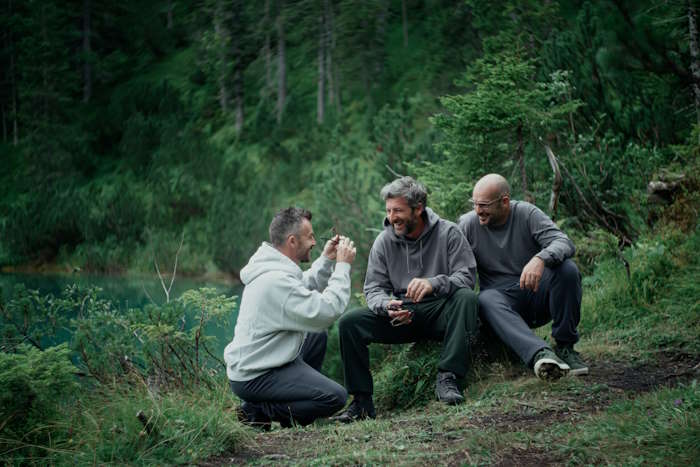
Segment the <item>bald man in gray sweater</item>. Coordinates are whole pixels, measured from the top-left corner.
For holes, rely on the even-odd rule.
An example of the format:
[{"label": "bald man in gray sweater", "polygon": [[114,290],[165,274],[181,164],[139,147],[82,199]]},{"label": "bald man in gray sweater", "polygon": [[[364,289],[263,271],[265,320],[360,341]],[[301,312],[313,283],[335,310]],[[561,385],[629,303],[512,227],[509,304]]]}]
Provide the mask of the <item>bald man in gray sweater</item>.
[{"label": "bald man in gray sweater", "polygon": [[[480,179],[474,187],[472,203],[475,209],[460,217],[459,226],[470,244],[477,263],[480,288],[479,300],[480,314],[504,343],[514,350],[540,379],[555,379],[567,374],[584,375],[589,370],[572,347],[579,339],[577,328],[579,322],[582,292],[580,273],[571,258],[576,251],[573,243],[544,212],[530,203],[510,200],[510,188],[505,178],[497,174],[489,174]],[[551,347],[531,330],[552,320],[552,336],[557,344]]]}]

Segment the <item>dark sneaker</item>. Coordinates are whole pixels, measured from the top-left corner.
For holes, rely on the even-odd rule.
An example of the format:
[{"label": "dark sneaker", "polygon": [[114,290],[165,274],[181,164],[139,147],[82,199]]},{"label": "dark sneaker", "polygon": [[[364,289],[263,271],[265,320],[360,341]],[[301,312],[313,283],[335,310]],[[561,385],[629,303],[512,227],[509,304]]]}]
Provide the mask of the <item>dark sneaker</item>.
[{"label": "dark sneaker", "polygon": [[581,359],[579,353],[573,350],[573,346],[554,346],[554,350],[557,356],[566,363],[567,363],[570,368],[569,375],[577,376],[580,375],[586,375],[590,372],[588,368]]},{"label": "dark sneaker", "polygon": [[340,414],[330,419],[333,421],[344,423],[351,423],[362,420],[369,419],[376,419],[376,412],[371,398],[359,400],[355,397],[348,408]]},{"label": "dark sneaker", "polygon": [[544,348],[537,353],[533,359],[534,365],[534,372],[538,378],[546,380],[556,380],[566,375],[570,371],[570,367],[563,361],[549,348]]},{"label": "dark sneaker", "polygon": [[245,401],[243,401],[236,411],[238,420],[245,425],[264,431],[269,431],[271,428],[271,420],[261,409],[257,404]]},{"label": "dark sneaker", "polygon": [[435,393],[439,401],[449,405],[454,405],[462,403],[465,399],[459,390],[455,374],[451,372],[439,372],[437,376]]}]

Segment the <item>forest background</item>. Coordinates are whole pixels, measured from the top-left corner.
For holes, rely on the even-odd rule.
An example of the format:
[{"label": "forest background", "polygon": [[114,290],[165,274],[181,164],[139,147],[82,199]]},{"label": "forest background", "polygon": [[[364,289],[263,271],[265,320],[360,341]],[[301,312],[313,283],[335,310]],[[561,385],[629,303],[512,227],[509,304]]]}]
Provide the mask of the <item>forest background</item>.
[{"label": "forest background", "polygon": [[[277,209],[293,204],[311,209],[318,237],[328,237],[333,228],[355,240],[359,253],[353,268],[354,291],[360,290],[369,250],[384,215],[378,189],[398,174],[415,176],[429,186],[429,206],[451,221],[470,209],[471,187],[482,174],[499,171],[511,181],[514,198],[530,200],[549,213],[576,242],[578,266],[590,276],[602,260],[616,261],[631,273],[624,252],[652,238],[683,238],[696,232],[700,104],[700,48],[696,1],[633,1],[331,0],[197,1],[7,0],[0,5],[2,32],[0,58],[0,161],[0,266],[6,269],[51,267],[76,271],[138,273],[152,272],[154,256],[170,265],[178,257],[178,275],[236,274],[266,235],[269,221]],[[180,386],[200,383],[199,353],[189,370],[174,348],[152,354],[181,366],[178,376],[145,364],[140,372]],[[130,373],[128,362],[116,368],[89,364],[91,343],[79,344],[85,373],[104,384],[117,372]],[[221,311],[231,304],[221,297],[193,292],[185,301]],[[3,346],[4,356],[34,358],[14,342]],[[32,294],[19,297],[39,310],[56,309]],[[161,340],[173,329],[141,328]],[[82,297],[103,311],[110,308],[89,293]],[[199,344],[200,335],[179,336]]]},{"label": "forest background", "polygon": [[690,136],[700,112],[699,68],[693,2],[666,2],[294,1],[125,2],[88,1],[80,2],[3,2],[0,98],[2,129],[0,188],[0,265],[52,263],[92,271],[152,271],[152,249],[174,254],[184,233],[179,272],[193,275],[215,270],[236,274],[265,235],[269,219],[278,208],[296,204],[313,210],[317,233],[336,227],[359,244],[358,278],[384,212],[377,191],[397,173],[419,177],[431,189],[430,205],[449,220],[468,210],[472,184],[483,173],[500,172],[510,179],[516,198],[533,200],[547,211],[553,176],[544,147],[550,146],[563,168],[560,202],[554,218],[583,233],[599,228],[630,245],[648,220],[646,185],[665,170],[685,172],[698,141]]}]

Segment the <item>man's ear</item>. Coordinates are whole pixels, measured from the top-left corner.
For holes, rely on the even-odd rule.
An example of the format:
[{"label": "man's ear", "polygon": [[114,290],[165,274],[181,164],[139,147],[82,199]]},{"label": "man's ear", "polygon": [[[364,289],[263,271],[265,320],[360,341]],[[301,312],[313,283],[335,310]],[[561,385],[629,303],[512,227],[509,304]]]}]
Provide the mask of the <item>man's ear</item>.
[{"label": "man's ear", "polygon": [[290,234],[287,238],[286,242],[287,246],[288,246],[295,249],[298,247],[298,239],[295,234]]},{"label": "man's ear", "polygon": [[417,215],[421,216],[424,210],[424,207],[422,203],[419,203],[414,209]]}]

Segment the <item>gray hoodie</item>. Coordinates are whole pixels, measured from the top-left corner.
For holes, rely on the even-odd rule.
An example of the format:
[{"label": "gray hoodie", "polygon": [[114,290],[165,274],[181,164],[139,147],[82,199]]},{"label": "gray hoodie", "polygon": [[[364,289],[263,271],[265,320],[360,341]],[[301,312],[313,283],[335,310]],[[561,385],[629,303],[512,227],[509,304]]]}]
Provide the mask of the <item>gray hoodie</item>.
[{"label": "gray hoodie", "polygon": [[393,297],[400,299],[405,295],[408,284],[414,278],[427,278],[433,287],[433,296],[438,297],[448,296],[459,288],[473,288],[476,274],[476,263],[469,245],[455,223],[442,219],[429,208],[424,208],[423,219],[426,224],[420,236],[415,240],[402,236],[397,236],[387,218],[384,221],[384,230],[376,238],[370,252],[364,287],[368,307],[376,314],[385,315],[387,302]]},{"label": "gray hoodie", "polygon": [[298,356],[307,332],[319,332],[325,330],[344,312],[350,297],[350,263],[338,262],[332,271],[333,261],[322,255],[312,264],[309,270],[302,272],[299,266],[269,243],[264,242],[241,271],[240,277],[245,286],[232,342],[227,345],[224,352],[228,378],[233,381],[247,381],[292,361]]}]

